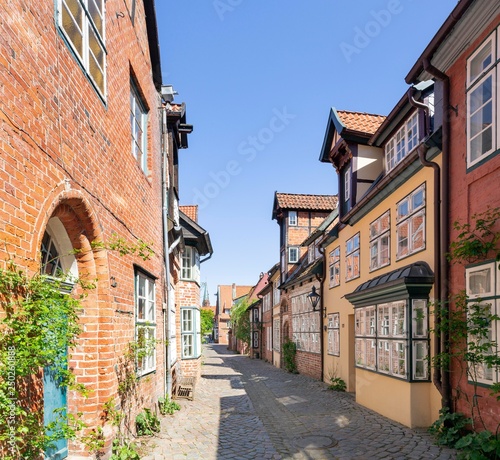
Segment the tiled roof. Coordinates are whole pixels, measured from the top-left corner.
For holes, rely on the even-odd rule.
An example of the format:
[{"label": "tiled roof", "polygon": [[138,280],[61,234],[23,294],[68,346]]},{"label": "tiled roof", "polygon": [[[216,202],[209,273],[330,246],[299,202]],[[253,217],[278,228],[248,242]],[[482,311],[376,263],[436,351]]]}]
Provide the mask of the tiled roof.
[{"label": "tiled roof", "polygon": [[181,211],[188,217],[192,220],[197,223],[198,207],[198,205],[181,205],[183,206],[179,206],[180,211]]},{"label": "tiled roof", "polygon": [[337,207],[338,199],[338,195],[314,195],[298,194],[276,193],[277,205],[280,209],[300,209],[311,210],[332,211]]},{"label": "tiled roof", "polygon": [[345,126],[348,130],[361,132],[365,133],[374,134],[378,128],[387,117],[379,115],[364,113],[338,110],[337,113],[340,119]]}]

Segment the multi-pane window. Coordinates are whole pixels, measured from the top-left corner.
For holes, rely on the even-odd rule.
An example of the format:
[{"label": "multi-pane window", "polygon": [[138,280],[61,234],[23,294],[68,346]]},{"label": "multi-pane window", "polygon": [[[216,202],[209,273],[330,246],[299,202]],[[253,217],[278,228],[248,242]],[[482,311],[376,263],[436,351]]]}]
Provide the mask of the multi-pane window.
[{"label": "multi-pane window", "polygon": [[387,143],[385,147],[385,154],[386,172],[391,171],[395,167],[412,151],[417,147],[418,141],[418,114],[416,111],[401,127],[391,139]]},{"label": "multi-pane window", "polygon": [[468,353],[475,362],[469,363],[468,375],[471,380],[486,384],[500,383],[500,369],[494,365],[488,365],[489,356],[499,353],[498,345],[500,338],[500,321],[496,319],[500,316],[500,271],[496,262],[487,263],[466,268],[466,290],[468,302],[467,306],[469,335],[468,339],[469,347]]},{"label": "multi-pane window", "polygon": [[500,133],[498,133],[498,109],[497,105],[498,71],[498,58],[499,54],[497,42],[497,35],[500,29],[497,29],[467,61],[467,167],[474,166],[496,150],[500,144]]},{"label": "multi-pane window", "polygon": [[141,168],[146,174],[147,170],[147,111],[142,101],[138,90],[134,82],[131,82],[130,101],[130,113],[131,135],[132,136],[131,143],[132,154],[137,161]]},{"label": "multi-pane window", "polygon": [[297,211],[289,211],[288,215],[289,225],[290,226],[297,226],[298,224]]},{"label": "multi-pane window", "polygon": [[[356,366],[400,378],[414,380],[425,380],[429,379],[428,366],[428,308],[426,299],[411,299],[384,303],[355,309],[355,358]],[[411,320],[408,319],[408,312],[411,312]]]},{"label": "multi-pane window", "polygon": [[348,202],[350,198],[351,180],[351,170],[350,166],[345,170],[344,175],[344,201]]},{"label": "multi-pane window", "polygon": [[328,315],[328,323],[327,327],[328,337],[327,350],[328,354],[336,356],[340,356],[340,313],[333,313]]},{"label": "multi-pane window", "polygon": [[402,200],[397,205],[397,259],[403,258],[421,250],[425,249],[425,185],[423,184]]},{"label": "multi-pane window", "polygon": [[200,320],[200,312],[199,308],[193,307],[181,307],[181,328],[182,350],[182,359],[187,359],[198,358],[201,354],[201,343]]},{"label": "multi-pane window", "polygon": [[375,270],[389,264],[390,262],[390,211],[388,211],[370,224],[370,270]]},{"label": "multi-pane window", "polygon": [[139,375],[143,375],[155,370],[156,366],[156,315],[155,292],[155,284],[153,279],[140,272],[136,272],[135,279],[135,305],[136,339],[138,347],[138,353],[137,366]]},{"label": "multi-pane window", "polygon": [[273,322],[273,349],[276,351],[280,351],[280,319],[274,319]]},{"label": "multi-pane window", "polygon": [[279,279],[276,279],[273,283],[273,306],[278,304],[280,301],[280,291],[278,287],[279,285]]},{"label": "multi-pane window", "polygon": [[200,280],[200,265],[199,254],[196,248],[189,246],[185,246],[182,256],[181,278],[185,280],[189,280],[199,282]]},{"label": "multi-pane window", "polygon": [[346,241],[346,281],[351,280],[360,276],[360,234],[358,233]]},{"label": "multi-pane window", "polygon": [[106,61],[105,38],[105,0],[57,0],[57,16],[58,26],[82,67],[102,97],[106,97],[105,90],[105,69]]},{"label": "multi-pane window", "polygon": [[329,257],[329,288],[340,285],[340,246],[330,252]]},{"label": "multi-pane window", "polygon": [[289,247],[288,252],[288,262],[291,263],[297,263],[299,260],[299,248],[297,247]]}]

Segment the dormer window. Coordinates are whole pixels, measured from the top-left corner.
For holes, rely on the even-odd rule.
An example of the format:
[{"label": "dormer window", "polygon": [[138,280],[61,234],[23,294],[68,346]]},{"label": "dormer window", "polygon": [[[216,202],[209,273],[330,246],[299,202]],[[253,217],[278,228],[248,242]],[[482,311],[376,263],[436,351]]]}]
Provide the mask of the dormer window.
[{"label": "dormer window", "polygon": [[297,211],[289,211],[288,216],[288,220],[289,226],[297,226],[298,224]]},{"label": "dormer window", "polygon": [[390,172],[394,168],[418,146],[418,114],[416,111],[401,127],[392,138],[390,138],[385,147],[385,158],[386,172]]}]

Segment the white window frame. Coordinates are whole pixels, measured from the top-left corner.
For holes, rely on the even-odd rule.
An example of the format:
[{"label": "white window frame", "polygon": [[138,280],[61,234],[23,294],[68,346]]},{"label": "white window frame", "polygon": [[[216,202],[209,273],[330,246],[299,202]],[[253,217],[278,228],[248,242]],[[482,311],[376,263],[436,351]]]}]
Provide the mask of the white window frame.
[{"label": "white window frame", "polygon": [[288,225],[291,226],[297,226],[298,224],[298,215],[297,211],[289,211],[288,214]]},{"label": "white window frame", "polygon": [[[466,293],[469,304],[479,304],[489,308],[492,315],[500,316],[500,271],[498,268],[498,262],[492,261],[470,267],[466,267]],[[491,385],[500,382],[500,369],[496,368],[489,368],[484,364],[478,364],[475,369],[477,382],[487,385]],[[500,320],[490,322],[489,329],[491,340],[498,345],[492,350],[493,354],[500,354],[500,349],[498,344],[500,344]],[[485,285],[480,289],[473,285],[472,280],[476,278],[480,272],[484,273],[481,277]],[[476,340],[473,336],[469,335],[466,342],[472,342]]]},{"label": "white window frame", "polygon": [[334,356],[340,356],[340,313],[334,313],[328,314],[328,322],[327,329],[328,335],[327,354]]},{"label": "white window frame", "polygon": [[344,201],[347,202],[350,200],[351,184],[351,166],[349,165],[346,169],[344,173]]},{"label": "white window frame", "polygon": [[278,287],[280,283],[279,284],[279,279],[276,279],[273,283],[273,306],[276,305],[280,302],[280,290]]},{"label": "white window frame", "polygon": [[[154,279],[142,272],[137,270],[135,274],[135,339],[139,346],[139,353],[143,350],[140,346],[141,339],[145,336],[147,341],[146,347],[149,349],[152,341],[156,343],[156,305],[155,294],[156,288]],[[139,376],[148,374],[156,370],[156,345],[145,355],[137,359],[137,372]]]},{"label": "white window frame", "polygon": [[[388,210],[378,218],[370,224],[370,272],[390,264],[390,210]],[[384,241],[386,242],[385,245],[387,254],[387,258],[385,261],[382,259],[383,255]],[[386,218],[387,220],[387,228],[383,227]]]},{"label": "white window frame", "polygon": [[[498,61],[500,45],[500,27],[493,32],[469,58],[467,62],[467,166],[468,168],[472,167],[481,162],[489,156],[499,148],[500,138],[500,123],[498,123],[498,116],[500,112],[500,108],[498,100],[498,92],[499,72]],[[471,103],[473,95],[477,93],[490,77],[491,79],[491,147],[481,152],[477,157],[473,158],[472,145],[473,141],[483,135],[488,129],[487,127],[480,130],[471,137],[472,132],[472,115],[481,114],[490,101],[481,104],[473,114],[471,114],[472,105]],[[478,71],[472,74],[474,61],[489,47],[490,49],[489,58],[489,62],[482,65]]]},{"label": "white window frame", "polygon": [[184,280],[193,281],[199,283],[200,281],[200,261],[199,254],[196,248],[192,246],[185,246],[181,259],[181,279]]},{"label": "white window frame", "polygon": [[181,357],[183,360],[188,359],[198,359],[201,355],[201,333],[200,329],[201,325],[200,320],[200,308],[193,306],[183,306],[181,309],[181,348],[182,352]]},{"label": "white window frame", "polygon": [[[426,189],[424,183],[396,204],[396,233],[397,245],[396,260],[400,260],[420,251],[425,250],[426,246]],[[416,246],[416,237],[421,231],[423,243],[421,247]],[[420,193],[422,193],[422,203],[415,205],[414,198]],[[406,240],[407,253],[403,252],[404,247],[401,243]],[[422,219],[421,223],[417,226],[418,218]],[[403,231],[404,227],[408,230]],[[400,211],[405,208],[405,211]],[[403,236],[406,232],[406,237]]]},{"label": "white window frame", "polygon": [[280,319],[276,317],[273,321],[273,350],[274,350],[278,352],[280,351],[280,331],[281,333]]},{"label": "white window frame", "polygon": [[330,252],[329,257],[329,287],[332,288],[340,285],[340,245]]},{"label": "white window frame", "polygon": [[[410,381],[429,380],[429,350],[428,303],[426,299],[420,299],[414,298],[409,305],[407,300],[402,300],[355,308],[355,366]],[[410,313],[411,318],[412,331],[411,335],[408,326]],[[416,328],[416,323],[420,323],[420,327]]]},{"label": "white window frame", "polygon": [[[360,231],[351,238],[346,241],[346,254],[345,258],[346,272],[346,282],[360,277]],[[355,269],[356,264],[357,266],[357,273]],[[357,264],[356,263],[357,258]]]},{"label": "white window frame", "polygon": [[[106,67],[105,10],[105,0],[57,0],[57,9],[56,13],[58,28],[94,87],[102,98],[106,100]],[[75,32],[72,38],[68,26]],[[78,36],[80,43],[75,40]]]},{"label": "white window frame", "polygon": [[144,173],[148,174],[147,161],[147,135],[148,113],[139,91],[135,83],[131,79],[130,98],[130,111],[131,133],[131,150],[134,157]]},{"label": "white window frame", "polygon": [[419,134],[418,111],[414,111],[412,115],[406,120],[398,131],[389,139],[384,148],[385,156],[385,163],[386,173],[390,172],[393,169],[400,163],[418,146]]},{"label": "white window frame", "polygon": [[[295,246],[288,248],[288,263],[292,264],[297,263],[298,263],[300,257],[299,252],[299,247]],[[295,253],[295,257],[291,256]]]}]

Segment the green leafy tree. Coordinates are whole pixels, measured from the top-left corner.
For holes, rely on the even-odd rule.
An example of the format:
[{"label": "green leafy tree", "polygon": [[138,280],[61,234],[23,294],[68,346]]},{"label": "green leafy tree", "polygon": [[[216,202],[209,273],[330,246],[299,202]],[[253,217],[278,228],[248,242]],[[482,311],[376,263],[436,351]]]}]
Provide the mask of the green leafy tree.
[{"label": "green leafy tree", "polygon": [[201,319],[201,332],[202,336],[204,335],[211,334],[213,330],[214,313],[212,310],[206,309],[201,309],[200,315]]},{"label": "green leafy tree", "polygon": [[247,299],[245,298],[231,308],[231,323],[233,334],[237,339],[242,341],[246,346],[250,346],[251,333],[250,314],[248,310],[249,303]]}]

